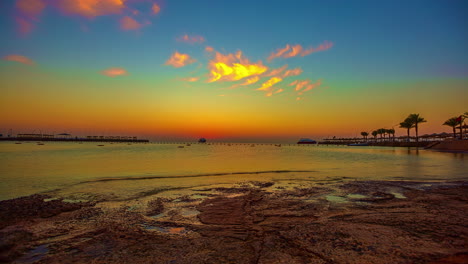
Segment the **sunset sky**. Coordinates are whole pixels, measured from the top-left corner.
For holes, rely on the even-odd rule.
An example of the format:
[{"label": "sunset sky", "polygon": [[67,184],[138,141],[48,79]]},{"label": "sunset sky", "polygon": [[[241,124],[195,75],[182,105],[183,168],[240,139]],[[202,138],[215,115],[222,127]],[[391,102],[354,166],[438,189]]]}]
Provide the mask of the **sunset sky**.
[{"label": "sunset sky", "polygon": [[441,125],[446,119],[468,112],[468,2],[463,0],[381,1],[304,1],[122,0],[1,0],[0,5],[0,133],[6,134],[10,128],[14,134],[35,132],[52,133],[68,132],[77,135],[135,135],[156,140],[195,139],[199,137],[227,141],[294,141],[303,136],[318,139],[329,136],[360,136],[360,131],[371,131],[378,128],[396,128],[397,136],[407,134],[397,126],[408,114],[418,113],[429,121],[420,127],[420,134],[448,131],[452,128]]}]

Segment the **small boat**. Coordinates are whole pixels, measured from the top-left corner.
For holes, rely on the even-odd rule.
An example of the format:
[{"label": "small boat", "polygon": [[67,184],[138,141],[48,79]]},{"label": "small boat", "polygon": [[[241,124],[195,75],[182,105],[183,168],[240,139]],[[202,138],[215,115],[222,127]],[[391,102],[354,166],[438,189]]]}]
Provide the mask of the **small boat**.
[{"label": "small boat", "polygon": [[307,138],[302,138],[296,143],[299,144],[317,144],[317,141]]},{"label": "small boat", "polygon": [[103,145],[96,145],[99,146],[105,146]]},{"label": "small boat", "polygon": [[368,142],[364,142],[362,143],[356,143],[348,144],[348,146],[369,146],[369,143]]}]

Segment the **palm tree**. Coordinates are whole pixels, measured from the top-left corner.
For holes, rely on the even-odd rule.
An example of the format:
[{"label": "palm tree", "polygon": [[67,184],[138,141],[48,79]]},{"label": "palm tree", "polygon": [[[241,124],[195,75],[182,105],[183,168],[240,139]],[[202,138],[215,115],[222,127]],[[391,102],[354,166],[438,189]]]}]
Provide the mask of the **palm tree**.
[{"label": "palm tree", "polygon": [[373,130],[375,131],[371,131],[373,132],[371,133],[375,140],[378,134],[377,130]]},{"label": "palm tree", "polygon": [[408,137],[407,141],[409,142],[410,136],[410,129],[414,127],[414,124],[409,121],[407,117],[404,122],[401,122],[399,127],[402,128],[408,129],[407,130],[407,139]]},{"label": "palm tree", "polygon": [[456,137],[456,129],[457,125],[462,124],[456,119],[458,119],[457,117],[453,117],[449,119],[444,122],[443,125],[449,126],[452,127],[454,136],[455,139]]},{"label": "palm tree", "polygon": [[364,138],[365,141],[367,141],[367,136],[370,134],[367,132],[361,132],[361,134]]},{"label": "palm tree", "polygon": [[418,124],[421,123],[427,122],[427,120],[426,120],[418,114],[410,114],[407,118],[408,121],[414,125],[416,136],[416,142],[418,142]]},{"label": "palm tree", "polygon": [[387,132],[389,135],[392,135],[392,139],[394,139],[391,141],[394,141],[395,135],[395,129],[391,128],[393,129],[388,129]]}]

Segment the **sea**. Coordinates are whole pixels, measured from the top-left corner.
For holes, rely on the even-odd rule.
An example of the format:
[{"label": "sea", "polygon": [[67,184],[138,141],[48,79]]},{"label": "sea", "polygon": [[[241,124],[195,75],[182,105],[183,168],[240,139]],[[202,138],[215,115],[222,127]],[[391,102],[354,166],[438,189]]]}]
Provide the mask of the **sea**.
[{"label": "sea", "polygon": [[95,200],[110,199],[121,200],[136,199],[141,196],[207,188],[252,181],[281,183],[286,184],[292,182],[322,182],[368,180],[401,181],[468,181],[468,158],[466,153],[447,153],[414,148],[327,146],[323,145],[215,143],[180,143],[174,144],[146,143],[46,142],[42,143],[34,142],[0,142],[0,201],[39,193],[79,200]]}]

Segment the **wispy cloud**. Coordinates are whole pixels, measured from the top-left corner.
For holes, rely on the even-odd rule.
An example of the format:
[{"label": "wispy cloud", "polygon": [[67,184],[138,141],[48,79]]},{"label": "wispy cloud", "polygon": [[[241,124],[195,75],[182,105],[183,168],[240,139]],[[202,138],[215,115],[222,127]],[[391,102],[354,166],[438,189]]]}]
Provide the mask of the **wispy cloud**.
[{"label": "wispy cloud", "polygon": [[256,90],[264,91],[268,91],[270,88],[271,87],[277,83],[281,82],[283,79],[279,77],[272,77],[267,81],[263,83],[261,87]]},{"label": "wispy cloud", "polygon": [[186,77],[188,78],[183,78],[180,80],[190,82],[195,82],[199,80],[199,77]]},{"label": "wispy cloud", "polygon": [[194,35],[190,36],[186,34],[182,36],[177,38],[177,41],[182,42],[191,43],[189,44],[199,43],[203,43],[205,40],[206,39],[202,36],[198,35]]},{"label": "wispy cloud", "polygon": [[303,70],[299,67],[297,68],[285,71],[283,75],[283,79],[284,78],[292,76],[297,76],[303,73]]},{"label": "wispy cloud", "polygon": [[316,48],[312,47],[305,49],[300,45],[299,44],[293,45],[288,44],[283,48],[277,49],[277,51],[276,52],[272,52],[268,58],[268,61],[272,61],[273,59],[281,57],[284,58],[289,58],[299,56],[306,56],[311,54],[312,53],[320,51],[324,51],[329,49],[334,46],[332,42],[325,41],[325,42],[320,45]]},{"label": "wispy cloud", "polygon": [[126,6],[125,5],[125,0],[61,0],[56,2],[59,8],[64,12],[68,14],[74,15],[78,15],[90,18],[104,15],[117,14],[121,14]]},{"label": "wispy cloud", "polygon": [[210,46],[206,46],[205,49],[205,51],[209,52],[213,52],[214,50],[214,48]]},{"label": "wispy cloud", "polygon": [[260,79],[260,77],[258,76],[253,76],[253,77],[246,79],[244,83],[240,84],[245,86],[246,85],[248,85],[253,84],[259,81]]},{"label": "wispy cloud", "polygon": [[30,33],[33,29],[34,28],[34,24],[26,19],[25,19],[21,17],[17,17],[16,20],[18,31],[21,35],[26,35]]},{"label": "wispy cloud", "polygon": [[3,56],[3,60],[12,61],[20,63],[27,65],[35,65],[35,62],[27,57],[20,55],[14,54],[10,54],[12,55],[8,55],[4,57]]},{"label": "wispy cloud", "polygon": [[288,65],[285,65],[279,68],[273,69],[264,76],[267,76],[269,77],[279,75],[281,73],[286,69],[287,69]]},{"label": "wispy cloud", "polygon": [[301,94],[310,90],[318,87],[322,84],[322,80],[319,80],[314,83],[312,83],[312,81],[308,79],[304,80],[297,80],[289,84],[289,86],[294,86],[296,92],[299,92],[299,95],[303,95]]},{"label": "wispy cloud", "polygon": [[208,66],[210,78],[209,77],[209,82],[224,81],[237,81],[245,78],[254,76],[259,75],[267,71],[268,67],[263,65],[261,61],[253,63],[243,56],[241,51],[239,51],[234,54],[229,54],[225,55],[218,52],[215,53],[215,57],[209,62]]},{"label": "wispy cloud", "polygon": [[41,14],[46,5],[43,0],[17,0],[16,2],[16,6],[22,14],[27,16],[30,17],[35,17],[40,14]]},{"label": "wispy cloud", "polygon": [[124,76],[129,74],[126,69],[118,67],[112,67],[114,68],[109,68],[100,72],[103,75],[110,77]]},{"label": "wispy cloud", "polygon": [[151,12],[152,10],[152,14],[157,14],[159,13],[161,9],[159,5],[155,3],[152,5]]},{"label": "wispy cloud", "polygon": [[179,68],[195,62],[196,60],[192,58],[187,54],[180,53],[176,51],[166,62],[165,64],[168,65],[170,65],[174,67]]},{"label": "wispy cloud", "polygon": [[124,16],[120,21],[120,25],[121,29],[126,31],[131,30],[137,30],[141,28],[142,26],[142,24],[141,24],[134,19],[128,16]]}]

